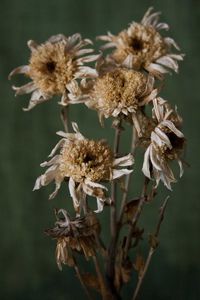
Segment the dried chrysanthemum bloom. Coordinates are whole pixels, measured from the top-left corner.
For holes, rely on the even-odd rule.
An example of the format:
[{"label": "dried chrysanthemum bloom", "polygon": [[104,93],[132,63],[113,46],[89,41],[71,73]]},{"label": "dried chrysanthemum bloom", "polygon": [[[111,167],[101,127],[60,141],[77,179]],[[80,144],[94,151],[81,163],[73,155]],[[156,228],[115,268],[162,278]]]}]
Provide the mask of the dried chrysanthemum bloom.
[{"label": "dried chrysanthemum bloom", "polygon": [[104,74],[96,79],[92,88],[89,95],[89,99],[86,103],[87,106],[94,109],[98,111],[100,122],[104,116],[106,118],[110,117],[119,118],[124,118],[132,121],[139,135],[140,135],[140,125],[137,117],[140,112],[140,108],[148,103],[153,100],[156,96],[158,91],[154,86],[154,79],[151,75],[147,76],[140,72],[123,68],[115,68],[115,69]]},{"label": "dried chrysanthemum bloom", "polygon": [[151,13],[153,8],[149,8],[140,23],[133,22],[128,29],[121,32],[116,36],[110,33],[108,35],[100,36],[99,39],[108,42],[101,49],[115,48],[112,53],[108,55],[108,59],[113,61],[119,65],[138,70],[144,69],[147,71],[160,78],[171,69],[178,73],[178,65],[177,61],[183,60],[183,55],[172,53],[171,47],[177,48],[175,50],[180,50],[178,46],[172,38],[168,37],[162,37],[158,30],[164,29],[168,30],[169,26],[165,23],[160,23],[159,18],[160,12]]},{"label": "dried chrysanthemum bloom", "polygon": [[[131,154],[125,156],[120,158],[114,158],[111,150],[105,141],[96,141],[87,139],[80,133],[76,123],[72,123],[75,133],[69,133],[59,132],[57,133],[63,137],[55,147],[49,156],[53,158],[49,161],[41,164],[42,167],[49,167],[46,172],[37,179],[35,185],[34,190],[37,190],[55,180],[56,187],[54,192],[50,195],[50,199],[54,198],[61,185],[62,181],[65,179],[69,179],[69,190],[72,197],[75,210],[79,213],[81,208],[85,209],[86,204],[85,199],[86,195],[96,197],[98,209],[94,212],[98,212],[102,211],[104,203],[106,200],[105,192],[107,188],[99,182],[111,181],[132,172],[132,170],[126,168],[118,169],[116,167],[127,167],[133,165],[133,158]],[[61,153],[54,155],[59,148]]]},{"label": "dried chrysanthemum bloom", "polygon": [[144,157],[143,168],[142,167],[143,172],[146,177],[150,178],[154,177],[158,186],[160,179],[167,188],[171,190],[171,183],[176,181],[173,173],[170,167],[170,162],[177,160],[180,168],[180,178],[183,173],[183,168],[182,164],[181,155],[183,151],[185,140],[183,133],[179,129],[181,126],[182,120],[179,116],[176,111],[172,110],[168,104],[162,98],[158,98],[153,101],[154,105],[153,111],[157,124],[151,134],[150,140],[150,144],[146,150]]},{"label": "dried chrysanthemum bloom", "polygon": [[65,106],[69,103],[79,103],[78,98],[81,94],[81,88],[82,82],[78,84],[77,80],[82,81],[86,78],[93,78],[97,76],[97,71],[89,66],[84,66],[84,63],[91,62],[97,59],[99,55],[90,55],[82,56],[93,52],[93,49],[87,48],[82,48],[93,43],[88,39],[82,39],[80,34],[75,34],[71,36],[67,37],[61,34],[50,37],[48,41],[40,45],[31,40],[28,43],[28,47],[30,48],[31,52],[30,60],[28,65],[21,66],[15,69],[10,73],[9,78],[16,74],[23,74],[32,80],[28,83],[20,87],[13,86],[13,88],[16,92],[17,95],[32,93],[28,107],[23,110],[30,110],[39,103],[47,101],[55,95],[60,95],[61,99],[60,104]]},{"label": "dried chrysanthemum bloom", "polygon": [[88,259],[92,256],[95,256],[98,246],[96,241],[96,237],[100,231],[100,225],[94,213],[90,212],[84,217],[76,217],[75,219],[71,219],[68,213],[64,209],[60,209],[56,214],[57,216],[62,213],[63,217],[61,220],[61,218],[54,224],[56,225],[54,228],[45,230],[46,234],[56,239],[57,239],[56,255],[56,259],[59,269],[62,269],[62,264],[66,264],[70,266],[74,266],[74,261],[73,252],[75,251],[81,254],[84,254],[85,258]]}]

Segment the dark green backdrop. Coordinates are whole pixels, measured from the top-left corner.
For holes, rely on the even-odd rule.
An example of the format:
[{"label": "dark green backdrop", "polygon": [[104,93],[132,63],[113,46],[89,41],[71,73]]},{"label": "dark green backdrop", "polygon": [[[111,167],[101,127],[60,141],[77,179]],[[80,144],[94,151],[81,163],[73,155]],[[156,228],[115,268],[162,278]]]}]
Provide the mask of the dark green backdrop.
[{"label": "dark green backdrop", "polygon": [[[185,171],[184,177],[176,184],[167,210],[165,222],[162,227],[161,234],[161,244],[153,259],[152,264],[146,277],[140,299],[166,299],[195,300],[200,299],[199,275],[200,267],[200,247],[199,234],[200,226],[199,171],[200,167],[199,162],[199,119],[200,101],[199,97],[200,9],[200,2],[196,0],[159,0],[155,1],[117,0],[59,0],[55,1],[45,0],[0,0],[0,99],[1,103],[0,116],[0,136],[1,144],[0,151],[1,179],[0,224],[1,236],[0,259],[0,299],[55,300],[85,299],[82,295],[82,291],[71,269],[64,268],[63,272],[58,271],[54,258],[54,242],[48,239],[43,233],[44,228],[51,226],[54,221],[52,208],[66,205],[63,190],[53,202],[46,200],[53,185],[35,193],[31,191],[36,177],[41,173],[40,163],[46,159],[48,153],[58,139],[54,133],[62,128],[58,117],[59,108],[55,100],[39,106],[29,113],[22,112],[21,107],[27,105],[28,96],[15,98],[6,77],[12,68],[27,62],[29,54],[26,44],[27,39],[35,39],[41,42],[47,39],[51,35],[61,32],[68,35],[79,31],[85,37],[92,38],[109,30],[116,33],[129,23],[132,19],[139,20],[147,8],[152,5],[163,12],[162,18],[171,25],[170,34],[177,40],[186,56],[180,68],[180,75],[168,76],[163,94],[171,103],[176,103],[184,119],[184,131],[188,139],[187,160],[192,166]],[[71,120],[77,120],[83,132],[90,137],[102,137],[104,134],[99,125],[95,113],[91,112],[86,116],[86,109],[81,106],[74,106],[71,110]],[[149,207],[145,222],[152,228],[156,217],[156,204]],[[106,136],[111,137],[112,131],[107,131]],[[130,287],[127,287],[126,294],[130,294]],[[162,190],[164,196],[166,191]]]}]

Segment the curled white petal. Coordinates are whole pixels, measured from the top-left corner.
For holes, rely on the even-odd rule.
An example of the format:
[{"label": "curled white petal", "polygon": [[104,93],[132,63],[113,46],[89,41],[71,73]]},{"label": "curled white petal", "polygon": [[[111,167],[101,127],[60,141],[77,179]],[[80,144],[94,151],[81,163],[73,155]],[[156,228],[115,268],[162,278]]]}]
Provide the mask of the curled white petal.
[{"label": "curled white petal", "polygon": [[163,121],[162,121],[161,125],[162,123],[162,125],[167,127],[179,137],[182,138],[184,137],[183,133],[175,127],[175,125],[169,120],[165,120]]},{"label": "curled white petal", "polygon": [[133,170],[124,169],[116,170],[118,169],[113,169],[113,177],[112,175],[113,180],[121,177],[125,175],[127,175],[133,172]]},{"label": "curled white petal", "polygon": [[144,156],[144,160],[143,164],[142,171],[146,177],[149,177],[147,178],[151,179],[150,170],[150,145],[145,152]]},{"label": "curled white petal", "polygon": [[78,198],[75,185],[75,181],[70,177],[69,182],[69,191],[72,198],[73,199],[74,207],[78,208],[79,207],[80,199],[78,199]]},{"label": "curled white petal", "polygon": [[134,161],[133,155],[132,154],[128,154],[128,155],[115,159],[113,163],[113,166],[121,166],[121,167],[125,166],[129,166],[133,165]]}]

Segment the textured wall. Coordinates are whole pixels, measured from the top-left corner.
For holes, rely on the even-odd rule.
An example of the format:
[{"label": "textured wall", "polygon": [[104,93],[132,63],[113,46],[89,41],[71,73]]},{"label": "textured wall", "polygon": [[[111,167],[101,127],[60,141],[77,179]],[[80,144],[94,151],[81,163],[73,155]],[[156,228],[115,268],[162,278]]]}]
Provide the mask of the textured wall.
[{"label": "textured wall", "polygon": [[[147,8],[152,5],[163,12],[162,18],[171,25],[170,35],[174,37],[186,55],[185,60],[181,65],[179,75],[168,76],[163,94],[171,102],[176,103],[184,119],[184,131],[188,139],[188,144],[186,156],[191,167],[186,170],[185,175],[175,186],[166,214],[166,218],[161,231],[161,244],[155,256],[145,280],[141,299],[176,299],[185,300],[200,299],[199,277],[200,265],[199,253],[200,249],[199,233],[200,225],[199,213],[200,209],[198,184],[199,180],[199,112],[200,108],[198,87],[199,83],[200,23],[200,2],[193,0],[177,0],[173,1],[165,0],[150,1],[122,0],[59,0],[55,1],[43,0],[0,0],[0,99],[1,103],[0,116],[0,135],[1,139],[0,154],[0,166],[1,190],[0,213],[1,242],[0,253],[1,261],[0,284],[0,293],[1,299],[15,299],[40,300],[83,299],[81,289],[71,269],[64,268],[63,272],[58,271],[54,258],[54,242],[50,240],[43,233],[43,229],[52,225],[54,218],[51,208],[65,206],[64,190],[52,203],[47,200],[48,194],[53,187],[51,186],[34,193],[31,192],[35,179],[41,172],[39,165],[45,158],[57,140],[55,132],[61,129],[61,124],[58,118],[59,108],[55,100],[37,107],[29,113],[22,112],[21,108],[27,105],[27,96],[14,99],[14,95],[7,80],[7,76],[12,68],[27,62],[29,54],[26,44],[27,39],[34,39],[41,42],[47,39],[50,35],[63,32],[66,36],[79,31],[83,36],[92,38],[109,30],[115,34],[129,23],[132,19],[139,20]],[[90,112],[86,117],[86,109],[81,106],[71,107],[71,119],[76,119],[84,133],[91,137],[102,137],[104,132],[100,129],[95,112]],[[149,207],[143,223],[147,223],[151,227],[156,218],[157,208],[166,192],[162,189],[159,201]],[[106,136],[111,137],[112,131],[107,131]],[[130,287],[127,287],[126,294],[130,293]]]}]

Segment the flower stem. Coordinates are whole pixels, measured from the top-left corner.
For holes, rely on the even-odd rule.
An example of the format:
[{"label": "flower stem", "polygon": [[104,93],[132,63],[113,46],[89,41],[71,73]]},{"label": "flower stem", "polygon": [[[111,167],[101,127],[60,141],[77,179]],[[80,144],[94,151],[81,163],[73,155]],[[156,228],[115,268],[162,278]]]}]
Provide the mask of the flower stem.
[{"label": "flower stem", "polygon": [[[155,245],[151,245],[149,251],[144,267],[142,272],[140,276],[139,277],[136,288],[134,292],[132,300],[136,300],[140,289],[146,273],[148,269],[150,263],[153,255],[156,249],[156,247]],[[169,197],[169,195],[165,200],[163,204],[160,209],[160,214],[159,218],[154,235],[154,239],[157,239],[159,234],[160,228],[164,218],[164,215],[166,207]]]},{"label": "flower stem", "polygon": [[60,114],[61,120],[63,124],[65,132],[68,133],[69,131],[69,106],[65,106],[63,107],[62,108]]},{"label": "flower stem", "polygon": [[102,298],[103,300],[107,300],[111,299],[110,296],[110,295],[107,289],[105,280],[100,269],[99,263],[97,257],[98,256],[93,256],[93,260],[96,272],[99,282]]},{"label": "flower stem", "polygon": [[77,276],[87,296],[89,300],[93,300],[93,298],[90,293],[87,287],[84,282],[83,277],[82,279],[82,275],[77,264],[76,263],[75,259],[74,258],[75,263],[74,268]]},{"label": "flower stem", "polygon": [[[111,208],[110,221],[111,235],[111,239],[110,244],[108,248],[108,253],[106,265],[106,280],[110,291],[114,298],[112,299],[119,299],[119,295],[118,295],[114,285],[115,275],[115,265],[116,249],[119,232],[117,224],[117,212],[116,214],[117,206],[117,197],[116,199],[117,186],[115,181],[112,181],[111,186],[111,197],[112,201]],[[115,128],[115,132],[114,147],[113,151],[114,153],[114,157],[118,156],[120,141],[121,129],[122,131],[121,125],[121,121],[119,121],[119,122]]]},{"label": "flower stem", "polygon": [[[111,186],[111,197],[112,201],[111,208],[111,237],[114,237],[116,234],[116,196],[117,186],[115,181],[112,181]],[[114,146],[113,151],[115,159],[118,155],[120,142],[121,128],[121,122],[120,122],[115,130]]]},{"label": "flower stem", "polygon": [[132,240],[132,235],[136,224],[141,213],[143,205],[144,205],[146,197],[147,197],[147,189],[149,181],[149,180],[146,176],[144,182],[144,183],[140,199],[139,203],[137,207],[136,213],[135,213],[131,222],[131,224],[127,237],[124,250],[124,258],[126,258],[128,254],[128,252],[130,248]]},{"label": "flower stem", "polygon": [[[130,182],[131,174],[131,173],[127,175],[125,181],[124,193],[123,193],[121,205],[120,209],[118,223],[120,227],[121,223],[125,206],[127,201],[128,191]],[[137,141],[137,132],[134,126],[132,128],[132,139],[130,152],[133,156],[135,153]]]}]

